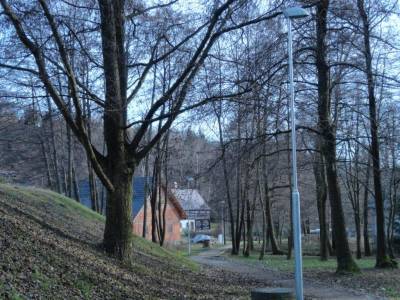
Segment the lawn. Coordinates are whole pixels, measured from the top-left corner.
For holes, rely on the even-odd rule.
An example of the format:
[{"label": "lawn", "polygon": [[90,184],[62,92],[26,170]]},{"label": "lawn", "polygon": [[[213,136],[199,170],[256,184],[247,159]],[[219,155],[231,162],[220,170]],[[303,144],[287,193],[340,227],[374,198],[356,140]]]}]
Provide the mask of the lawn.
[{"label": "lawn", "polygon": [[[288,260],[285,255],[266,255],[262,263],[269,268],[276,270],[283,271],[289,271],[294,270],[294,258]],[[336,258],[331,258],[327,261],[321,261],[318,256],[303,256],[303,268],[305,271],[312,270],[330,270],[334,271],[336,268]],[[375,263],[375,257],[368,257],[356,261],[358,265],[361,269],[369,269],[374,267]],[[241,256],[237,257],[231,256],[232,257],[248,261],[254,263],[260,263],[258,258],[258,254],[254,254],[249,257],[245,257]]]},{"label": "lawn", "polygon": [[[339,275],[335,273],[336,267],[336,258],[331,258],[327,261],[320,261],[319,256],[303,256],[303,270],[305,279],[317,282],[323,282],[333,286],[339,286],[345,288],[356,289],[362,291],[367,291],[373,294],[387,297],[390,299],[400,299],[400,269],[375,269],[375,257],[369,257],[356,260],[357,265],[361,268],[361,272],[355,274]],[[287,273],[293,273],[294,269],[294,258],[287,260],[285,255],[265,255],[264,260],[260,261],[256,251],[250,257],[226,255],[231,259],[252,264],[262,265],[270,269]]]}]

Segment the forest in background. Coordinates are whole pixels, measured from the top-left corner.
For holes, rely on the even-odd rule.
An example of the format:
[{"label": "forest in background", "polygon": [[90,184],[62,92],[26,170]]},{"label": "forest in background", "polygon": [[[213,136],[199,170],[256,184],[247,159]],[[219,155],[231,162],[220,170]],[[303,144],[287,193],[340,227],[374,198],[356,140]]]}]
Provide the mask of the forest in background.
[{"label": "forest in background", "polygon": [[[396,131],[399,120],[399,74],[398,1],[247,1],[230,1],[199,5],[200,11],[187,11],[174,1],[147,7],[144,3],[90,1],[84,6],[77,5],[76,1],[31,2],[21,1],[0,1],[4,10],[1,21],[7,29],[0,40],[1,101],[0,106],[0,168],[3,176],[20,183],[44,186],[76,198],[78,181],[87,177],[94,183],[97,176],[105,187],[108,199],[118,207],[126,207],[127,190],[115,196],[115,186],[122,185],[121,178],[147,174],[158,177],[171,187],[175,181],[181,186],[198,187],[213,208],[215,221],[220,218],[222,205],[232,244],[232,254],[239,254],[241,244],[246,255],[252,250],[255,232],[263,231],[261,257],[267,247],[275,254],[281,253],[277,240],[284,232],[288,238],[290,257],[290,159],[286,32],[282,9],[292,4],[300,4],[310,11],[310,18],[294,22],[295,75],[300,189],[303,230],[309,232],[311,225],[320,229],[320,257],[325,260],[329,254],[337,254],[339,270],[357,270],[349,247],[346,229],[354,227],[357,243],[356,256],[376,254],[378,267],[394,266],[399,184],[399,137]],[[123,258],[128,247],[126,224],[106,224],[105,242],[110,241],[110,250]],[[131,211],[110,209],[106,214],[109,221],[119,212],[127,219]],[[122,235],[118,240],[108,239],[115,229]],[[120,72],[117,80],[110,65]]]}]

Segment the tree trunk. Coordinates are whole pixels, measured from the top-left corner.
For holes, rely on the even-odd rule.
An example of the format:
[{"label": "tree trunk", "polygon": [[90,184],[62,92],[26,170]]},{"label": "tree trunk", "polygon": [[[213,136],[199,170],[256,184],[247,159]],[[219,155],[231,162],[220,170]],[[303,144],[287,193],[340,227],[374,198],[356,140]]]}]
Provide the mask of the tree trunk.
[{"label": "tree trunk", "polygon": [[76,173],[74,164],[72,167],[73,184],[74,196],[74,197],[76,201],[80,203],[81,202],[80,200],[79,187]]},{"label": "tree trunk", "polygon": [[316,154],[314,164],[314,174],[316,186],[316,193],[318,213],[319,222],[320,230],[320,260],[324,261],[328,260],[329,253],[328,252],[328,236],[326,214],[327,188],[325,169],[323,158],[320,154]]},{"label": "tree trunk", "polygon": [[221,122],[222,107],[220,102],[218,109],[214,108],[216,114],[218,126],[219,138],[219,142],[221,149],[221,156],[224,181],[225,188],[228,205],[229,218],[230,226],[230,232],[232,245],[231,254],[236,256],[239,252],[239,250],[236,246],[235,225],[233,210],[233,203],[231,195],[230,186],[230,182],[229,178],[230,178],[227,166],[226,157],[226,146],[224,145],[222,125]]},{"label": "tree trunk", "polygon": [[60,193],[62,192],[61,180],[60,177],[58,161],[57,146],[56,148],[55,133],[53,117],[53,111],[51,106],[50,97],[46,96],[48,110],[49,118],[50,133],[51,143],[51,149],[53,162],[54,170],[54,175],[56,180],[56,184],[57,192]]},{"label": "tree trunk", "polygon": [[67,133],[67,153],[68,151],[67,160],[68,167],[67,172],[67,193],[68,197],[72,198],[73,196],[73,170],[72,172],[73,166],[73,154],[72,139],[70,126],[66,125]]},{"label": "tree trunk", "polygon": [[361,249],[361,222],[359,213],[357,211],[354,216],[355,220],[356,238],[357,251],[356,254],[357,259],[361,259],[362,258]]},{"label": "tree trunk", "polygon": [[47,154],[44,140],[41,137],[40,139],[41,149],[42,151],[43,159],[45,163],[46,172],[47,184],[48,188],[52,189],[53,188],[53,184],[52,184],[50,168],[48,156]]},{"label": "tree trunk", "polygon": [[109,187],[107,191],[106,216],[106,222],[104,236],[104,244],[106,251],[124,261],[130,261],[132,253],[132,225],[131,221],[132,199],[132,180],[135,168],[138,162],[132,153],[127,147],[125,130],[127,105],[126,92],[126,62],[124,36],[124,1],[113,1],[99,0],[101,23],[102,49],[105,81],[104,138],[106,144],[107,160],[103,162],[108,178],[112,184],[113,188]]},{"label": "tree trunk", "polygon": [[120,259],[126,261],[130,260],[132,253],[132,225],[131,221],[132,185],[133,172],[122,163],[115,161],[115,167],[110,166],[109,176],[116,189],[113,192],[107,191],[106,218],[106,222],[104,236],[104,245],[106,252],[114,254]]},{"label": "tree trunk", "polygon": [[318,81],[318,112],[319,120],[318,124],[320,133],[323,140],[321,149],[325,160],[327,177],[329,198],[331,205],[331,210],[333,222],[333,229],[335,240],[337,263],[337,272],[353,272],[359,270],[352,257],[347,237],[340,188],[338,183],[336,161],[336,139],[334,126],[330,119],[329,71],[329,68],[326,61],[326,47],[325,40],[327,32],[327,16],[329,5],[329,0],[322,0],[317,4],[316,23],[317,36],[316,51],[316,62]]},{"label": "tree trunk", "polygon": [[[259,198],[260,207],[262,215],[262,243],[260,251],[259,260],[263,260],[265,254],[266,246],[266,213],[264,205],[264,203],[262,195],[263,185],[261,182],[261,180],[258,180],[257,185],[258,185],[259,193],[260,197]],[[259,168],[258,165],[257,168]]]},{"label": "tree trunk", "polygon": [[91,204],[91,208],[92,210],[97,212],[98,211],[97,200],[98,197],[97,192],[95,177],[93,169],[89,160],[87,161],[88,165],[89,181],[89,185]]},{"label": "tree trunk", "polygon": [[284,253],[280,250],[276,240],[274,227],[273,226],[272,214],[271,210],[270,197],[268,193],[268,191],[266,191],[265,200],[265,205],[267,224],[267,235],[271,244],[271,248],[273,256],[274,255],[280,255]]},{"label": "tree trunk", "polygon": [[251,213],[250,202],[247,196],[246,199],[246,226],[245,226],[247,230],[246,229],[246,234],[247,242],[245,246],[244,245],[244,250],[243,254],[245,257],[249,257],[250,255],[250,253],[251,241],[253,237],[252,234],[252,228]]},{"label": "tree trunk", "polygon": [[160,173],[159,171],[160,157],[157,155],[155,159],[153,170],[153,174],[152,191],[150,199],[151,211],[151,232],[152,242],[154,243],[158,243],[158,237],[157,230],[158,226],[157,213],[157,197],[159,181],[159,177]]},{"label": "tree trunk", "polygon": [[397,265],[396,262],[390,259],[387,254],[385,232],[384,203],[381,180],[380,158],[380,154],[378,136],[378,121],[376,105],[376,101],[374,87],[374,80],[372,66],[372,55],[370,45],[370,27],[367,13],[365,9],[364,0],[357,0],[357,3],[360,15],[363,25],[364,47],[364,51],[366,66],[366,70],[368,90],[369,110],[371,138],[371,151],[375,198],[376,219],[377,235],[376,258],[376,268],[382,268],[393,267]]},{"label": "tree trunk", "polygon": [[364,255],[367,256],[371,256],[371,250],[369,240],[369,231],[368,224],[369,224],[368,220],[369,216],[368,201],[368,189],[370,173],[370,160],[368,160],[368,164],[367,166],[365,182],[364,187],[364,193],[363,214],[363,228],[364,248]]}]

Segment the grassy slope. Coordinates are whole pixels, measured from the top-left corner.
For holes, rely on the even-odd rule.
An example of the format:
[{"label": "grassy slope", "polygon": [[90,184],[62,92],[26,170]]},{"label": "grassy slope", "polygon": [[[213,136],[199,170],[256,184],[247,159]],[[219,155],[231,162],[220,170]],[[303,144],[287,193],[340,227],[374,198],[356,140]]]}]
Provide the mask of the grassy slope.
[{"label": "grassy slope", "polygon": [[34,188],[16,187],[0,184],[0,299],[120,299],[186,298],[219,299],[248,297],[248,290],[237,286],[242,285],[248,286],[252,283],[223,272],[208,272],[200,271],[198,266],[182,256],[162,248],[139,237],[134,238],[135,249],[131,266],[122,265],[102,252],[99,246],[104,226],[104,218],[72,200],[50,191]]}]

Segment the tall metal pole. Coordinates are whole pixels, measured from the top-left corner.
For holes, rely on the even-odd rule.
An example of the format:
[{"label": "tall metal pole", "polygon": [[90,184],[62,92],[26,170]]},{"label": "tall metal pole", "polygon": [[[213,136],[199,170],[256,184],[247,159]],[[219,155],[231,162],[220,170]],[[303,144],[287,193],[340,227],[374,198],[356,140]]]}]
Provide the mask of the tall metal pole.
[{"label": "tall metal pole", "polygon": [[291,136],[292,158],[292,212],[294,245],[295,261],[295,274],[296,296],[296,300],[303,300],[303,285],[302,262],[301,232],[300,217],[300,195],[298,191],[297,174],[296,136],[296,122],[295,115],[294,92],[293,60],[292,41],[292,25],[291,18],[288,16],[288,53],[289,75],[290,108],[291,122]]}]

